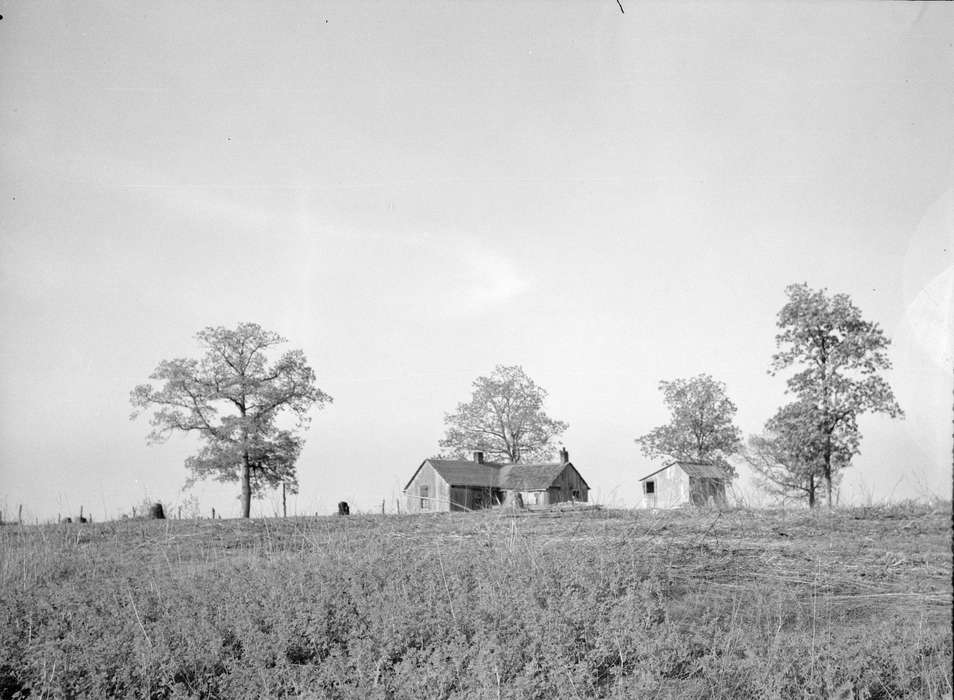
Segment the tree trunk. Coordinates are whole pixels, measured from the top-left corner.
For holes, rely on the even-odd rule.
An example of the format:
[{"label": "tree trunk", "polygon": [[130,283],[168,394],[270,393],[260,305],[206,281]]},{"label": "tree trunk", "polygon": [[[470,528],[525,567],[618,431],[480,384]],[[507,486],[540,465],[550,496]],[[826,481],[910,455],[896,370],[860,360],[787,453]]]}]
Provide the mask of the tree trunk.
[{"label": "tree trunk", "polygon": [[810,509],[814,509],[816,506],[816,486],[814,478],[814,475],[810,475],[809,480],[809,505]]},{"label": "tree trunk", "polygon": [[824,475],[826,487],[828,509],[833,510],[832,489],[832,480],[830,459],[831,461],[831,455],[826,450],[825,461],[825,471]]},{"label": "tree trunk", "polygon": [[250,518],[251,487],[250,483],[251,467],[249,461],[249,456],[247,450],[243,455],[243,460],[241,480],[241,490],[243,518]]},{"label": "tree trunk", "polygon": [[831,429],[826,427],[826,442],[824,456],[824,476],[826,484],[828,505],[829,510],[833,510],[832,491],[832,479],[831,462],[832,452]]}]

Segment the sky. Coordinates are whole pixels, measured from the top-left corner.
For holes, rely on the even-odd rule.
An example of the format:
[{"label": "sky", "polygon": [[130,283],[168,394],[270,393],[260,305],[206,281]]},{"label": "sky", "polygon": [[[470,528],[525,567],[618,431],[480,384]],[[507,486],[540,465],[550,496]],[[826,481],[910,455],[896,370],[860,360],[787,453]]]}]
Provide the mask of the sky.
[{"label": "sky", "polygon": [[[562,440],[599,504],[627,507],[637,504],[640,478],[654,469],[633,439],[668,420],[658,382],[707,372],[726,384],[744,434],[757,433],[786,398],[784,377],[767,374],[786,285],[798,282],[847,294],[892,340],[888,378],[907,417],[864,416],[863,443],[840,489],[844,504],[951,495],[954,322],[954,7],[947,3],[689,3],[607,2],[195,2],[14,2],[6,3],[0,23],[0,422],[0,510],[40,521],[84,510],[96,519],[114,518],[147,500],[239,516],[238,486],[210,483],[182,492],[194,437],[146,445],[147,421],[130,421],[129,394],[163,359],[198,355],[197,330],[253,320],[304,351],[333,404],[315,413],[299,463],[300,493],[288,501],[291,514],[331,513],[342,499],[358,511],[392,510],[419,462],[437,452],[445,413],[469,398],[472,381],[500,364],[519,365],[548,392],[547,413],[570,424]],[[766,501],[744,471],[735,492],[753,506]],[[253,504],[253,515],[274,515],[280,507],[273,493]]]}]

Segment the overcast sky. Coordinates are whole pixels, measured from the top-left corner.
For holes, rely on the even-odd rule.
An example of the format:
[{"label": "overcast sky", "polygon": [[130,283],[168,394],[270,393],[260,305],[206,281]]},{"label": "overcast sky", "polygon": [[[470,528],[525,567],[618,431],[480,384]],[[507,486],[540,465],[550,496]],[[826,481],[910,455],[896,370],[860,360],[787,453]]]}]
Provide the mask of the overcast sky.
[{"label": "overcast sky", "polygon": [[[31,519],[92,510],[94,518],[113,517],[148,498],[177,503],[194,443],[185,437],[147,447],[145,420],[130,422],[128,394],[163,359],[197,354],[194,333],[205,326],[255,321],[303,349],[334,404],[316,413],[299,463],[301,493],[289,506],[296,513],[329,513],[340,499],[361,510],[389,508],[421,460],[437,452],[444,414],[469,397],[471,381],[499,364],[519,364],[549,393],[549,414],[570,424],[563,441],[598,502],[634,505],[640,478],[653,469],[632,439],[667,420],[657,382],[707,372],[726,383],[744,432],[755,433],[785,400],[784,378],[767,376],[785,286],[796,281],[846,294],[892,338],[890,380],[907,418],[865,417],[862,450],[845,480],[841,498],[851,502],[950,494],[954,245],[954,6],[947,3],[704,3],[596,2],[163,2],[15,2],[5,4],[0,25],[0,362],[0,505],[6,518],[20,502]],[[203,509],[239,515],[238,486],[195,488]],[[253,513],[273,514],[274,499],[253,504]],[[745,474],[738,489],[758,499]]]}]

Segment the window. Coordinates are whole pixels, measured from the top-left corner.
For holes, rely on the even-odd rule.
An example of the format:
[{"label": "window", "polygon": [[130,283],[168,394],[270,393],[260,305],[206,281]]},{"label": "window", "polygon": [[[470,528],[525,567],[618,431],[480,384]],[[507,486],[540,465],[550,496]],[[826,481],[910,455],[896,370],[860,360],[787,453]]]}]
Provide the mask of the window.
[{"label": "window", "polygon": [[576,501],[580,499],[580,491],[575,489],[571,491],[571,500]]},{"label": "window", "polygon": [[648,481],[644,483],[644,489],[646,494],[655,494],[655,481]]},{"label": "window", "polygon": [[430,510],[429,488],[427,485],[419,485],[420,507],[421,510]]}]

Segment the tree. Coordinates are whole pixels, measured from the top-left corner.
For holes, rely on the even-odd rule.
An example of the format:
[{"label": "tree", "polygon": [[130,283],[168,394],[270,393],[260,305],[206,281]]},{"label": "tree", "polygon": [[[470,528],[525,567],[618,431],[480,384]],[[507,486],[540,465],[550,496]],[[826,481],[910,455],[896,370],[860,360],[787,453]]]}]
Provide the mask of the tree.
[{"label": "tree", "polygon": [[846,294],[826,295],[826,289],[813,290],[803,283],[786,287],[787,302],[778,313],[777,353],[773,355],[770,372],[773,376],[790,367],[801,368],[787,380],[787,392],[794,395],[802,402],[813,407],[813,444],[818,445],[829,507],[832,507],[832,483],[835,472],[849,465],[851,456],[859,452],[860,440],[857,424],[858,416],[866,412],[883,413],[891,417],[904,417],[889,385],[877,372],[892,367],[886,351],[891,342],[878,325],[863,319],[860,311]]},{"label": "tree", "polygon": [[493,460],[512,463],[542,461],[550,457],[553,451],[553,443],[568,427],[567,423],[549,418],[542,408],[548,393],[532,381],[520,366],[506,366],[498,365],[490,376],[478,377],[473,383],[474,391],[469,402],[459,404],[454,412],[446,414],[444,421],[448,427],[439,445],[450,450],[457,456],[463,456],[472,451],[482,451]]},{"label": "tree", "polygon": [[[806,498],[810,508],[815,508],[824,476],[824,445],[819,428],[822,418],[814,405],[803,402],[795,402],[782,407],[766,424],[764,434],[750,436],[747,446],[741,453],[755,473],[760,485],[769,492],[783,497]],[[847,465],[856,446],[856,432],[844,429],[834,436],[833,465],[833,479],[837,482],[843,466]]]},{"label": "tree", "polygon": [[[333,399],[317,387],[315,374],[300,350],[287,351],[271,364],[266,356],[267,349],[285,342],[284,338],[253,323],[242,323],[234,330],[211,326],[197,333],[196,338],[206,351],[200,359],[177,359],[162,361],[149,379],[160,385],[140,384],[131,392],[132,418],[151,410],[149,443],[161,442],[177,431],[197,433],[204,444],[198,454],[187,459],[186,464],[192,475],[190,482],[211,477],[224,482],[240,481],[243,517],[249,518],[251,495],[261,495],[262,489],[283,484],[294,494],[297,490],[296,461],[304,443],[298,432],[309,424],[308,411],[316,404],[321,407]],[[292,426],[287,425],[286,417],[294,420]]]},{"label": "tree", "polygon": [[659,386],[672,417],[668,424],[656,427],[648,433],[636,439],[644,455],[651,459],[660,458],[683,461],[709,462],[721,466],[731,478],[737,473],[727,458],[737,452],[741,445],[741,431],[732,424],[737,408],[726,394],[726,386],[705,373],[689,379],[678,379],[660,382]]}]

